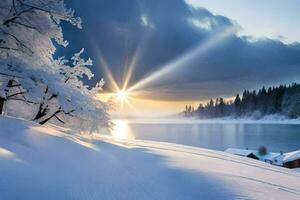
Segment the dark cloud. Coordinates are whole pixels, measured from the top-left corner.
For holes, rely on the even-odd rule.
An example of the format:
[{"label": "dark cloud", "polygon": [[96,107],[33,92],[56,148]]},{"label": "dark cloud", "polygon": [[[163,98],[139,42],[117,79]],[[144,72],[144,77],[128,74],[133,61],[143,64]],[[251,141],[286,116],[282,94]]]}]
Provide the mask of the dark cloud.
[{"label": "dark cloud", "polygon": [[[182,0],[166,0],[162,1],[142,0],[91,0],[85,1],[71,0],[68,6],[74,8],[76,12],[83,20],[83,30],[77,30],[69,25],[65,25],[65,38],[70,41],[70,46],[66,49],[60,49],[58,53],[65,53],[70,54],[84,47],[87,53],[94,61],[94,71],[98,78],[104,76],[99,59],[99,49],[102,53],[119,84],[121,85],[124,72],[126,71],[126,63],[128,64],[137,50],[141,53],[131,81],[131,85],[159,69],[165,64],[208,40],[220,32],[230,27],[240,29],[238,24],[223,16],[217,16],[205,9],[191,7]],[[216,46],[205,53],[200,55],[179,69],[162,78],[146,89],[152,98],[175,99],[183,99],[188,100],[219,96],[230,96],[246,88],[255,88],[264,84],[268,85],[272,84],[285,83],[297,80],[300,74],[300,47],[298,43],[287,45],[279,41],[268,39],[259,39],[247,37],[238,37],[235,32],[222,42],[218,42]]]}]

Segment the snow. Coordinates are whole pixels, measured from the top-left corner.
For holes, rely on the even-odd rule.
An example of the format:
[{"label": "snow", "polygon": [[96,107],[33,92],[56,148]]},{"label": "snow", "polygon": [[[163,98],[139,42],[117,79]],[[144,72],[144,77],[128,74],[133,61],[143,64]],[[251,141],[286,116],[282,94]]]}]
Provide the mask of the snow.
[{"label": "snow", "polygon": [[256,155],[254,154],[256,153],[251,150],[244,149],[228,148],[225,152],[232,154],[243,156],[247,156],[246,157],[250,155],[251,154]]},{"label": "snow", "polygon": [[89,136],[77,134],[70,129],[58,127],[53,125],[41,126],[34,123],[11,118],[0,117],[0,199],[146,199],[218,199],[222,200],[231,199],[300,199],[300,171],[286,169],[255,160],[212,150],[167,143],[133,140],[119,140],[106,136]]},{"label": "snow", "polygon": [[259,154],[260,153],[256,150],[241,149],[233,148],[229,148],[224,151],[228,153],[246,157],[250,155],[251,154],[255,155],[258,159],[262,161],[269,162],[269,163],[281,166],[285,163],[292,161],[299,160],[300,158],[300,150],[285,153],[281,154],[279,153],[269,152],[263,155]]},{"label": "snow", "polygon": [[[58,48],[66,47],[68,43],[63,36],[63,31],[62,22],[69,23],[78,28],[82,28],[80,18],[74,16],[74,10],[67,8],[63,0],[0,0],[0,9],[0,78],[2,83],[0,87],[0,95],[5,101],[5,110],[4,114],[24,119],[33,120],[42,124],[49,122],[54,123],[58,123],[63,126],[84,131],[98,131],[102,129],[110,128],[109,116],[107,112],[110,106],[103,102],[99,98],[99,94],[104,84],[104,80],[95,77],[91,70],[92,60],[83,58],[84,48],[75,54],[69,59],[55,50]],[[92,82],[96,83],[93,87]],[[93,77],[93,81],[89,82]],[[77,119],[77,123],[73,122]]]},{"label": "snow", "polygon": [[289,162],[291,161],[300,159],[300,150],[296,151],[290,152],[289,153],[285,153],[284,156],[283,161],[285,162]]},{"label": "snow", "polygon": [[[276,160],[281,157],[280,153],[269,152],[263,155],[261,155],[258,153],[256,154],[259,159],[263,161],[272,163]],[[282,165],[282,163],[279,164]]]}]

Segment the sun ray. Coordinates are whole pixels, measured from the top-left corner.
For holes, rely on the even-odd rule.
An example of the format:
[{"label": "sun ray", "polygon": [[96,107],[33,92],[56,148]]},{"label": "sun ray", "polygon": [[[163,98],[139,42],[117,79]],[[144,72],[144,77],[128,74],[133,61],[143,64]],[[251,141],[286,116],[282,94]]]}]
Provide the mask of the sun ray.
[{"label": "sun ray", "polygon": [[211,49],[223,40],[230,35],[234,33],[235,29],[231,28],[225,30],[222,32],[209,39],[205,42],[192,49],[163,66],[158,70],[151,74],[147,77],[136,83],[128,89],[127,88],[131,78],[134,70],[140,58],[144,45],[140,44],[136,49],[134,54],[130,62],[126,73],[124,74],[125,78],[122,86],[119,86],[115,80],[109,67],[100,49],[98,49],[98,58],[105,73],[112,87],[113,92],[111,97],[118,106],[120,110],[124,111],[124,113],[127,113],[128,109],[134,109],[133,103],[140,100],[138,98],[143,96],[142,89],[148,86],[159,79],[160,79],[167,75],[171,72],[185,65],[190,62],[196,57],[205,53]]},{"label": "sun ray", "polygon": [[145,49],[145,46],[148,40],[149,35],[148,33],[144,33],[142,38],[137,47],[135,50],[135,51],[128,67],[127,71],[126,71],[124,80],[123,87],[122,89],[126,89],[129,83],[135,68],[136,68],[136,66],[143,53],[143,49]]},{"label": "sun ray", "polygon": [[125,100],[126,105],[133,111],[136,111],[136,109],[131,102],[132,102],[132,98],[130,96],[126,102]]},{"label": "sun ray", "polygon": [[197,46],[196,48],[192,49],[181,56],[171,61],[167,64],[145,78],[139,81],[129,88],[128,91],[132,91],[143,88],[151,83],[152,83],[158,79],[161,78],[172,71],[181,67],[185,66],[186,63],[198,56],[206,52],[216,46],[216,45],[227,37],[231,35],[236,31],[236,27],[230,27],[221,32],[213,37],[212,37],[205,42]]},{"label": "sun ray", "polygon": [[108,64],[105,59],[101,51],[99,50],[101,49],[97,49],[97,54],[95,55],[99,56],[96,58],[98,58],[102,68],[103,68],[104,72],[106,75],[108,79],[108,82],[111,84],[113,92],[114,91],[119,91],[120,89],[112,74],[111,70],[109,68]]}]

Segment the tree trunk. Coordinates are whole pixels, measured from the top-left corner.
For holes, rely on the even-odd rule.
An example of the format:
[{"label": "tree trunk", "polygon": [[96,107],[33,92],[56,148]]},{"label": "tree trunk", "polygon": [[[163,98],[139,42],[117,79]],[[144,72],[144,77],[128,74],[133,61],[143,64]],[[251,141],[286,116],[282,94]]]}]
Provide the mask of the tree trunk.
[{"label": "tree trunk", "polygon": [[39,108],[39,109],[33,120],[35,121],[43,117],[47,114],[47,110],[49,109],[43,108],[43,103],[40,103]]},{"label": "tree trunk", "polygon": [[[7,99],[2,97],[0,97],[0,115],[2,115],[4,110],[4,104]],[[5,94],[7,98],[9,92],[9,88],[13,85],[13,81],[12,79],[8,81],[7,88],[5,90]]]},{"label": "tree trunk", "polygon": [[57,116],[55,115],[61,112],[60,108],[59,110],[58,110],[51,115],[47,118],[40,122],[38,123],[42,125],[44,124],[54,117]]},{"label": "tree trunk", "polygon": [[5,98],[1,97],[0,98],[0,115],[4,114],[3,113],[4,107]]}]

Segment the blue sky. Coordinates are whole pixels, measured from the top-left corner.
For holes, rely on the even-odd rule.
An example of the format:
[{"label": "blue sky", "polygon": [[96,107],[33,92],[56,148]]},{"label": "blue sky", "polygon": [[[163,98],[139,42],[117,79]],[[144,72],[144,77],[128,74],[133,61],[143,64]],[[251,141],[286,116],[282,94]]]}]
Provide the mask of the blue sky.
[{"label": "blue sky", "polygon": [[215,14],[223,15],[235,21],[241,25],[242,30],[240,30],[241,34],[254,36],[259,37],[267,37],[275,39],[279,39],[287,43],[295,42],[296,41],[300,41],[300,28],[299,24],[300,14],[300,4],[299,0],[228,0],[224,1],[216,0],[185,0],[190,4],[197,7],[202,7],[206,8]]},{"label": "blue sky", "polygon": [[84,47],[87,55],[94,60],[93,70],[98,78],[104,77],[106,81],[105,91],[113,90],[112,85],[104,65],[108,67],[120,87],[124,84],[124,77],[127,73],[130,64],[134,63],[134,69],[128,87],[135,85],[151,76],[151,80],[139,85],[138,91],[144,98],[156,100],[175,101],[196,101],[223,96],[230,97],[245,89],[255,89],[264,85],[268,86],[291,82],[300,80],[300,44],[295,41],[300,41],[299,27],[297,19],[300,19],[297,1],[288,0],[284,1],[234,0],[223,1],[211,0],[191,0],[187,3],[183,0],[166,0],[162,1],[142,0],[89,0],[85,1],[73,0],[68,3],[83,20],[83,30],[77,30],[69,25],[65,27],[65,37],[70,43],[69,47],[60,51],[70,55]]}]

